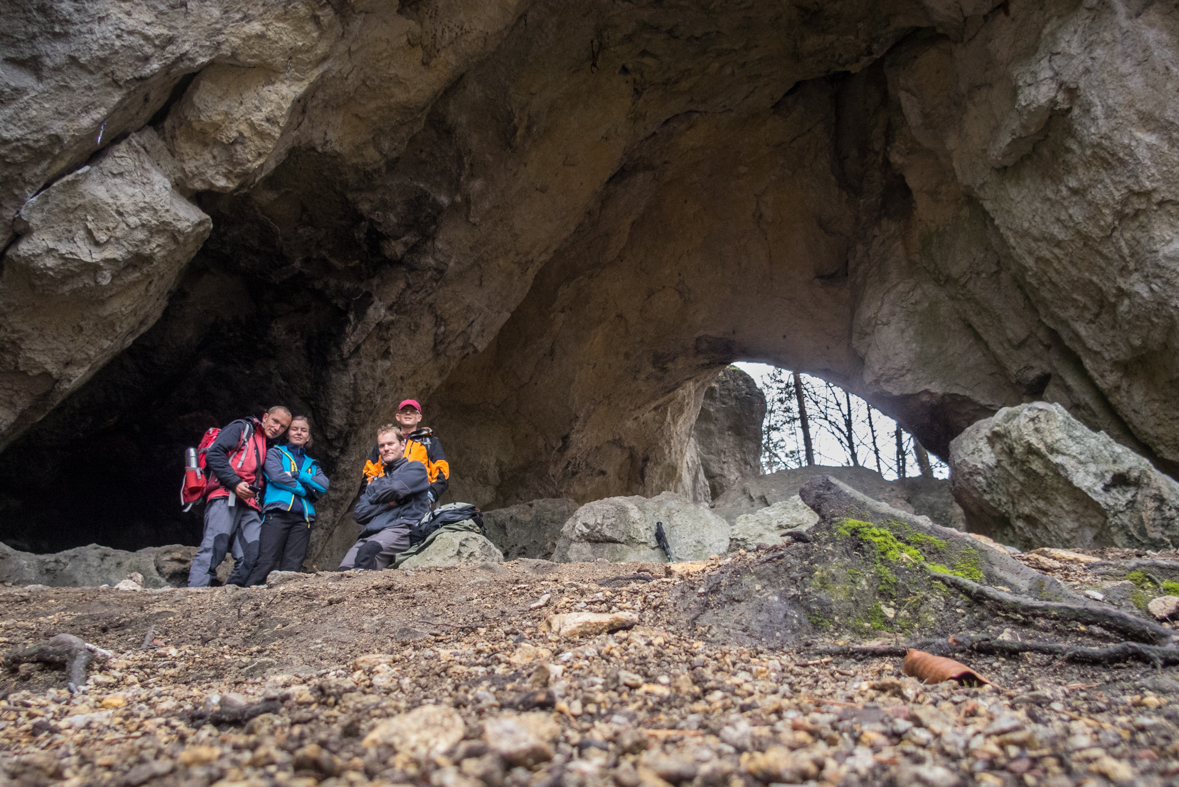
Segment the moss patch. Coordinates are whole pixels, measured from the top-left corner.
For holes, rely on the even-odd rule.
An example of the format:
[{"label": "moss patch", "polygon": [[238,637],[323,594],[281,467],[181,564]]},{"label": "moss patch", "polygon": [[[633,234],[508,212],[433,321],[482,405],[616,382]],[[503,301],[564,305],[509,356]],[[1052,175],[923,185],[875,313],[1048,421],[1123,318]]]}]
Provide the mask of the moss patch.
[{"label": "moss patch", "polygon": [[924,557],[919,550],[899,540],[890,530],[857,520],[846,519],[838,524],[837,533],[844,536],[855,536],[873,545],[880,558],[891,561],[899,560],[904,555],[915,561],[923,561]]},{"label": "moss patch", "polygon": [[[840,535],[856,537],[874,546],[878,560],[894,562],[906,558],[918,563],[924,563],[928,569],[936,573],[951,574],[979,582],[984,580],[982,555],[976,548],[963,548],[953,557],[946,541],[920,532],[913,532],[911,528],[901,522],[889,522],[887,528],[858,520],[846,519],[838,524],[836,532]],[[895,579],[887,567],[880,567],[883,586],[895,584]],[[939,560],[954,557],[954,564],[949,567]]]},{"label": "moss patch", "polygon": [[[1179,581],[1162,581],[1160,585],[1158,580],[1140,569],[1128,574],[1125,579],[1131,582],[1138,588],[1138,592],[1132,594],[1131,599],[1139,608],[1145,608],[1146,601],[1161,594],[1179,596]],[[1146,600],[1139,604],[1137,597],[1142,595]]]}]

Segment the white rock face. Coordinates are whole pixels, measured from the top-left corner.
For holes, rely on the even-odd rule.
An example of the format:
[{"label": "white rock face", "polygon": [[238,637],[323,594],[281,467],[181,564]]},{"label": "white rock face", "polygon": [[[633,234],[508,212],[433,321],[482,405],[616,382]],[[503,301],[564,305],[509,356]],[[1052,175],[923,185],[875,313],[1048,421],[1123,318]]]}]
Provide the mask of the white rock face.
[{"label": "white rock face", "polygon": [[1169,550],[1179,543],[1179,483],[1154,469],[1150,463],[1104,434],[1090,431],[1059,405],[1039,402],[1003,409],[994,416],[971,426],[950,444],[951,481],[955,496],[966,512],[971,529],[1022,548],[1047,546],[1081,548],[1105,546]]},{"label": "white rock face", "polygon": [[154,153],[166,156],[153,132],[148,130],[129,137],[96,162],[65,177],[23,205],[15,225],[21,237],[6,254],[0,280],[0,369],[5,370],[0,387],[0,433],[11,433],[13,426],[39,418],[159,318],[177,276],[208,236],[212,220],[173,189]]},{"label": "white rock face", "polygon": [[701,560],[727,551],[729,540],[729,527],[725,521],[708,510],[674,493],[666,492],[654,498],[622,497],[598,500],[581,507],[564,525],[553,556],[555,562],[591,562],[600,558],[615,562],[667,562],[667,557],[660,549],[655,538],[656,523],[662,521],[675,561]]},{"label": "white rock face", "polygon": [[729,552],[741,549],[754,549],[759,544],[773,545],[781,541],[785,532],[797,528],[808,528],[819,520],[818,515],[803,502],[799,496],[795,495],[790,499],[776,503],[754,513],[738,516],[736,523],[730,532]]},{"label": "white rock face", "polygon": [[427,549],[403,562],[399,568],[439,567],[467,564],[502,563],[504,559],[502,553],[485,537],[475,532],[446,532],[437,536]]}]

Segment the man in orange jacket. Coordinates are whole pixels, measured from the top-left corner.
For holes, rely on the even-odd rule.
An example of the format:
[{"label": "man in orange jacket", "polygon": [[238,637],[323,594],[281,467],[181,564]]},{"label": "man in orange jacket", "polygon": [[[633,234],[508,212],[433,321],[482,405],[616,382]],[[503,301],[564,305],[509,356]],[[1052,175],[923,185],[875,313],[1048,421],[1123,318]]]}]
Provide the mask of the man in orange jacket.
[{"label": "man in orange jacket", "polygon": [[[405,443],[404,455],[407,460],[421,462],[427,469],[430,483],[428,497],[432,509],[448,487],[450,471],[449,464],[438,439],[429,428],[419,427],[422,417],[421,404],[415,399],[405,399],[400,404],[395,419],[400,428]],[[370,481],[370,468],[379,467],[379,450],[374,446],[365,469],[365,485]]]}]

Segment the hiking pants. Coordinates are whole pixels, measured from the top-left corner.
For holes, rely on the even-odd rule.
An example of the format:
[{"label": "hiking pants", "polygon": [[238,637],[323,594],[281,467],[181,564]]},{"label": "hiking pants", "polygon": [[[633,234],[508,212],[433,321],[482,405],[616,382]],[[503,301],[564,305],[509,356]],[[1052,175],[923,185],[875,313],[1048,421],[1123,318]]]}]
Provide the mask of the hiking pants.
[{"label": "hiking pants", "polygon": [[246,582],[248,586],[264,584],[270,572],[275,570],[290,571],[299,571],[307,552],[311,530],[310,525],[301,514],[280,510],[267,511],[261,523],[261,533],[257,560]]},{"label": "hiking pants", "polygon": [[374,534],[360,539],[347,553],[337,570],[360,569],[385,569],[390,565],[395,555],[410,548],[410,531],[408,526],[386,528]]},{"label": "hiking pants", "polygon": [[204,530],[201,542],[190,569],[188,587],[207,587],[215,577],[215,572],[232,545],[235,567],[226,583],[243,586],[257,559],[261,522],[259,512],[238,500],[234,507],[228,507],[226,498],[218,498],[206,504],[204,516]]}]

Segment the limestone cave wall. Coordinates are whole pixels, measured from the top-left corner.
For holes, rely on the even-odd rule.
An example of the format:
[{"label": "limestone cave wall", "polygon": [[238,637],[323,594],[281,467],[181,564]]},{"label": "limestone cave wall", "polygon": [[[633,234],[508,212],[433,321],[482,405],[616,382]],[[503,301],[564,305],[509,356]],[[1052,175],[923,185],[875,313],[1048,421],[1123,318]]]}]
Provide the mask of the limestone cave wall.
[{"label": "limestone cave wall", "polygon": [[826,377],[869,399],[943,455],[951,437],[1001,406],[1040,398],[1055,402],[1171,471],[1179,460],[1179,430],[1167,397],[1179,379],[1175,337],[1178,293],[1175,77],[1179,12],[1169,3],[1130,1],[863,0],[724,3],[554,2],[239,0],[70,4],[0,0],[0,247],[0,540],[41,549],[99,540],[117,547],[196,540],[200,525],[174,504],[183,450],[208,426],[280,401],[313,417],[315,449],[336,481],[311,557],[326,564],[354,534],[344,515],[373,431],[405,396],[421,398],[455,465],[455,496],[488,506],[541,497],[651,494],[692,484],[690,435],[705,387],[718,369],[736,359],[762,360]]}]

